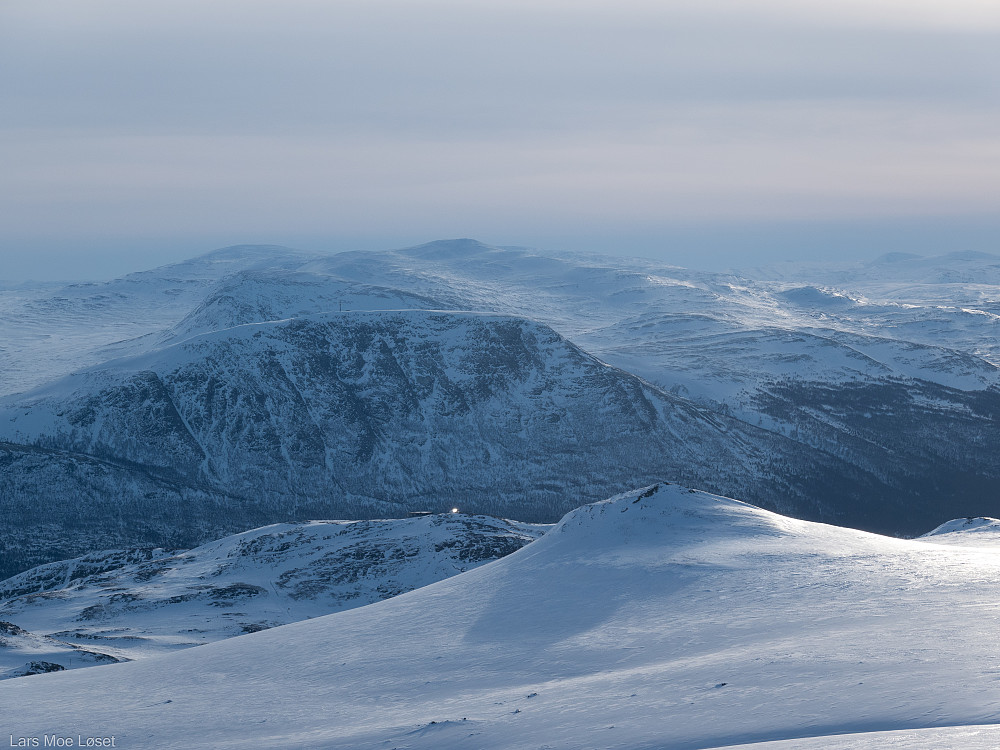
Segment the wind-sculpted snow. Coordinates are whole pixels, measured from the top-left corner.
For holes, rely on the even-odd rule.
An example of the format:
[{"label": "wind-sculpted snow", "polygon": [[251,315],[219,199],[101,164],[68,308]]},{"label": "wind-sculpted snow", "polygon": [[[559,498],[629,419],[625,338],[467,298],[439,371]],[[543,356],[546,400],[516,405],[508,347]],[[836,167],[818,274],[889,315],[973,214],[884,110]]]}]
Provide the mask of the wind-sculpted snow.
[{"label": "wind-sculpted snow", "polygon": [[[524,319],[480,314],[408,311],[333,313],[236,328],[206,334],[143,357],[123,359],[4,402],[0,409],[0,438],[64,454],[88,456],[176,489],[177,500],[160,506],[155,515],[182,527],[230,532],[234,517],[262,522],[322,517],[375,517],[458,506],[467,511],[549,522],[579,502],[596,499],[627,482],[665,475],[816,517],[837,517],[834,502],[862,498],[879,488],[871,479],[821,452],[805,450],[793,441],[701,409],[587,355],[547,327]],[[135,501],[131,492],[113,493],[72,509],[97,527],[114,518],[116,530],[131,523]],[[34,511],[77,494],[69,477],[49,490],[58,496],[31,500]],[[204,506],[185,500],[193,491],[212,497]],[[175,537],[143,540],[178,547]],[[24,501],[11,501],[21,513]]]},{"label": "wind-sculpted snow", "polygon": [[92,553],[81,558],[50,563],[0,582],[0,622],[9,621],[10,637],[6,637],[0,623],[0,679],[7,667],[15,677],[29,656],[64,669],[141,658],[361,606],[433,583],[512,553],[542,535],[550,527],[488,517],[449,513],[408,519],[368,521],[318,521],[296,524],[278,524],[227,537],[186,552],[147,548]]},{"label": "wind-sculpted snow", "polygon": [[776,748],[989,747],[1000,719],[995,678],[1000,651],[989,612],[999,593],[1000,559],[993,550],[902,540],[786,518],[743,503],[661,483],[576,510],[539,540],[498,561],[384,602],[144,661],[8,681],[0,686],[0,701],[9,716],[4,729],[16,738],[53,733],[110,736],[122,747],[215,748],[257,746],[364,750],[387,747],[427,750],[612,747],[627,750],[712,748],[786,740]]}]

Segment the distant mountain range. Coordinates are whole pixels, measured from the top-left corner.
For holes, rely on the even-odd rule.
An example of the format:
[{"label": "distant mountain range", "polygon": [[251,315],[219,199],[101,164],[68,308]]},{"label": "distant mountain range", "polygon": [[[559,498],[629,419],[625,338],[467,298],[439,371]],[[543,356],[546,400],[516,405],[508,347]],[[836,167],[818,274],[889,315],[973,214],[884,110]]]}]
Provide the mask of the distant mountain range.
[{"label": "distant mountain range", "polygon": [[1,384],[9,394],[0,400],[0,576],[100,548],[149,545],[184,547],[265,523],[317,518],[394,516],[448,507],[542,521],[636,483],[671,478],[798,516],[897,534],[918,534],[956,516],[1000,515],[997,498],[1000,396],[1000,278],[996,256],[884,259],[852,273],[786,268],[756,278],[695,272],[652,262],[494,247],[457,239],[396,251],[323,255],[272,247],[240,246],[102,284],[0,292],[9,324],[0,336]]}]

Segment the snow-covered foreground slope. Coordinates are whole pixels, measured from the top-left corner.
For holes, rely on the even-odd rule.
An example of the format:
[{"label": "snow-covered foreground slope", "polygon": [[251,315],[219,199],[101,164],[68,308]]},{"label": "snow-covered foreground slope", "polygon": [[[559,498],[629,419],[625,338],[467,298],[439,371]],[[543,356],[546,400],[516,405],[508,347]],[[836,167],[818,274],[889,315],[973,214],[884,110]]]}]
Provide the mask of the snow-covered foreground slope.
[{"label": "snow-covered foreground slope", "polygon": [[[985,747],[983,736],[998,737],[994,729],[946,729],[937,734],[902,730],[1000,723],[999,645],[995,635],[1000,564],[997,550],[900,540],[785,518],[746,504],[674,486],[659,485],[576,510],[544,537],[502,560],[384,602],[140,662],[11,680],[0,686],[4,733],[18,737],[114,735],[121,748],[424,748],[436,750],[523,748],[615,748],[626,750],[705,748],[796,738],[825,738],[776,747],[876,747],[888,737],[911,743],[905,747]],[[889,735],[827,737],[862,732],[893,732]]]},{"label": "snow-covered foreground slope", "polygon": [[947,522],[919,538],[928,542],[944,544],[953,544],[974,547],[983,547],[1000,546],[1000,519],[983,517],[954,519]]},{"label": "snow-covered foreground slope", "polygon": [[961,725],[950,727],[857,733],[809,738],[725,746],[727,750],[883,750],[888,747],[894,750],[993,750],[1000,745],[1000,725]]},{"label": "snow-covered foreground slope", "polygon": [[20,675],[29,658],[68,668],[144,657],[366,605],[443,579],[500,558],[538,538],[551,527],[459,513],[402,519],[370,521],[320,521],[296,524],[279,524],[227,537],[192,550],[172,553],[151,549],[111,551],[41,566],[0,582],[0,621],[10,621],[7,635],[0,624],[0,677]]}]

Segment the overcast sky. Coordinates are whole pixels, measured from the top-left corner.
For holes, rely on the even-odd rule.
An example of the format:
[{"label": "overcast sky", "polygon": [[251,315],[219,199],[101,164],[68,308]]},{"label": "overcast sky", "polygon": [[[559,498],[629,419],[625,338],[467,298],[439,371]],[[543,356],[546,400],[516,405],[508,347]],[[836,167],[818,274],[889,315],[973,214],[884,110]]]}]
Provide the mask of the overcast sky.
[{"label": "overcast sky", "polygon": [[994,0],[705,0],[675,2],[519,0],[210,1],[2,0],[0,18],[0,279],[101,277],[173,261],[232,243],[274,243],[319,250],[389,248],[449,237],[474,237],[485,242],[642,255],[691,266],[745,265],[775,258],[861,258],[892,251],[1000,250],[1000,4]]}]

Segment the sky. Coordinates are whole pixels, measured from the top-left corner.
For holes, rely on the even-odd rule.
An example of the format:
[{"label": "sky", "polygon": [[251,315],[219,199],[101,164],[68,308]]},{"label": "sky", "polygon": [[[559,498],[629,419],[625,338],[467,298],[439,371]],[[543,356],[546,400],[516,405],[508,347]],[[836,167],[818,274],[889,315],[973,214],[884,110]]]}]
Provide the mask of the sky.
[{"label": "sky", "polygon": [[3,0],[0,11],[0,279],[104,278],[241,243],[279,244],[314,250],[386,249],[453,237],[473,237],[487,243],[644,256],[693,267],[737,267],[784,259],[860,259],[890,252],[1000,251],[1000,4],[993,0],[696,0],[533,0],[275,0],[136,2],[128,0]]}]

